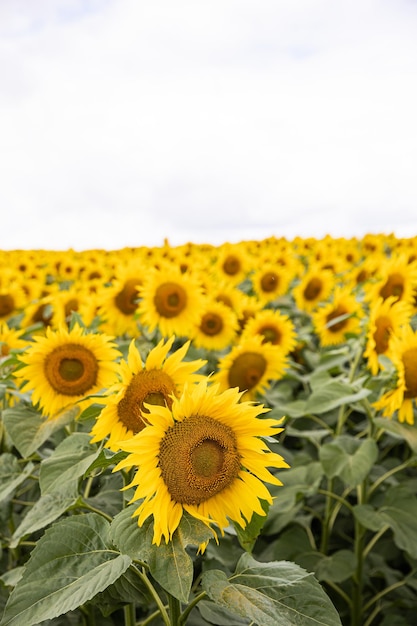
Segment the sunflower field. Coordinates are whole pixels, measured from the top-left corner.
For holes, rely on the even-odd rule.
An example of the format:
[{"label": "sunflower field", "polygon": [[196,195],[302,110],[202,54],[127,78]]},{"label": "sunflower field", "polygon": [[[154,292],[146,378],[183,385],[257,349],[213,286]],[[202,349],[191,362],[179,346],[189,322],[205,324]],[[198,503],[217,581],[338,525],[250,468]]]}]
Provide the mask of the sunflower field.
[{"label": "sunflower field", "polygon": [[187,245],[80,251],[17,250],[0,251],[0,540],[0,626],[323,626],[409,626],[417,622],[417,431],[414,423],[417,394],[417,239],[370,233],[362,238],[279,238],[214,245],[191,243]]}]

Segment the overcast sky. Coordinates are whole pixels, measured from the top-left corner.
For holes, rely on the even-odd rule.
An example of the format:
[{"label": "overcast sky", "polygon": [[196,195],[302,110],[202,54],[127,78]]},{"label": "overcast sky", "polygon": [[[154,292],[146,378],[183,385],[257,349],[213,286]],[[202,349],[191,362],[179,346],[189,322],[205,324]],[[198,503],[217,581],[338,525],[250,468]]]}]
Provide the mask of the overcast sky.
[{"label": "overcast sky", "polygon": [[0,249],[87,249],[161,245],[166,236],[173,246],[189,241],[216,244],[273,236],[284,237],[361,236],[367,233],[393,233],[400,237],[417,236],[417,1],[411,0],[0,0]]}]

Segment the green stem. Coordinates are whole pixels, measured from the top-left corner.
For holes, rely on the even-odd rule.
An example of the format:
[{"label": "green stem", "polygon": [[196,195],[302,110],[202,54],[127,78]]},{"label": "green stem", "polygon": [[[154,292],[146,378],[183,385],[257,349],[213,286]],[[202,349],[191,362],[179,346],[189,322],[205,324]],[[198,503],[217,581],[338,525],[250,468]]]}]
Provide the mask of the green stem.
[{"label": "green stem", "polygon": [[398,581],[390,586],[379,592],[379,593],[372,597],[364,607],[364,612],[368,610],[371,606],[377,602],[383,597],[392,591],[405,585],[407,581],[408,580],[402,580]]},{"label": "green stem", "polygon": [[203,591],[191,601],[181,615],[179,619],[178,624],[181,626],[186,623],[187,620],[189,615],[195,606],[207,595],[205,591]]},{"label": "green stem", "polygon": [[134,566],[133,570],[146,586],[150,592],[159,610],[159,612],[165,625],[166,626],[172,626],[168,613],[159,595],[146,574],[146,573],[143,567],[141,571]]},{"label": "green stem", "polygon": [[374,546],[380,538],[390,527],[389,525],[385,525],[375,534],[364,549],[363,552],[363,558],[365,559]]},{"label": "green stem", "polygon": [[169,611],[170,625],[173,626],[180,626],[181,607],[179,600],[167,592],[168,600]]},{"label": "green stem", "polygon": [[135,626],[136,620],[136,615],[135,606],[132,602],[131,604],[125,605],[124,608],[124,620],[125,626]]},{"label": "green stem", "polygon": [[383,475],[378,478],[369,489],[368,497],[379,487],[380,483],[381,484],[388,478],[398,472],[401,471],[411,465],[416,463],[416,457],[412,457],[401,464],[394,467]]},{"label": "green stem", "polygon": [[320,552],[325,555],[327,555],[329,539],[330,537],[330,520],[332,507],[333,487],[334,482],[333,479],[328,479],[328,488],[329,489],[325,490],[326,496],[326,500],[324,513],[324,517],[322,527],[322,532],[320,546]]},{"label": "green stem", "polygon": [[[351,626],[362,626],[363,622],[363,600],[362,596],[363,586],[364,545],[365,530],[355,517],[354,528],[354,551],[356,559],[356,570],[353,579],[352,604],[351,607]],[[358,504],[362,504],[365,503],[365,486],[360,484],[357,488],[357,495]]]}]

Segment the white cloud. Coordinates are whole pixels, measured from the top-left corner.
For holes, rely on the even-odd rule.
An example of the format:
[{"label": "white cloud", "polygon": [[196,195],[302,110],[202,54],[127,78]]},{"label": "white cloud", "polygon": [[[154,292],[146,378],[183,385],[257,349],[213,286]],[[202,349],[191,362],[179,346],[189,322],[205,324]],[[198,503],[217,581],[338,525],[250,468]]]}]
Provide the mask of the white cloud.
[{"label": "white cloud", "polygon": [[0,234],[0,247],[101,247],[131,245],[159,245],[165,236],[176,243],[193,240],[220,242],[280,234],[284,228],[289,236],[322,236],[330,229],[335,235],[388,230],[415,230],[417,139],[417,79],[416,5],[406,0],[356,0],[347,4],[324,0],[245,0],[215,0],[211,3],[121,0],[37,0],[4,0],[0,5],[0,127],[2,143],[0,200],[6,226]]}]

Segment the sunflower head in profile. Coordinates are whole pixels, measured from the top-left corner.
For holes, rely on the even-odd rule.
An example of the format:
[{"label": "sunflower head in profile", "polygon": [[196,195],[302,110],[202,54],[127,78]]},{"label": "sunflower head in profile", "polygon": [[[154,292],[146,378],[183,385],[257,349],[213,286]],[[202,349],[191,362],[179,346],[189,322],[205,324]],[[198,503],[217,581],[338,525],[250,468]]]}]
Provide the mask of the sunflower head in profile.
[{"label": "sunflower head in profile", "polygon": [[37,335],[23,354],[19,355],[19,359],[24,366],[13,373],[22,383],[21,392],[32,392],[32,401],[34,405],[38,404],[44,415],[50,419],[67,406],[79,403],[81,410],[86,408],[90,402],[86,397],[106,389],[116,381],[117,360],[121,355],[111,337],[100,333],[85,333],[81,326],[76,325],[69,331],[65,325],[56,330],[47,327],[45,336]]},{"label": "sunflower head in profile", "polygon": [[405,422],[411,425],[414,424],[414,410],[417,399],[417,331],[414,331],[411,325],[407,324],[399,329],[397,333],[390,338],[390,358],[397,372],[396,384],[395,388],[386,391],[378,401],[372,404],[377,411],[381,410],[384,417],[391,417],[398,411],[398,418],[400,422]]},{"label": "sunflower head in profile", "polygon": [[173,335],[181,337],[188,337],[194,325],[198,323],[204,304],[204,298],[201,285],[195,274],[188,272],[182,273],[178,266],[164,262],[157,268],[151,268],[144,279],[140,289],[140,299],[138,310],[140,324],[151,331],[158,329],[163,338]]},{"label": "sunflower head in profile", "polygon": [[205,365],[206,361],[201,359],[185,361],[185,357],[190,345],[190,340],[181,347],[170,354],[175,338],[173,336],[165,342],[163,338],[148,354],[144,364],[134,340],[130,342],[127,361],[123,360],[119,363],[120,382],[114,383],[104,401],[104,407],[92,429],[93,442],[107,439],[105,446],[114,451],[119,449],[118,444],[120,440],[129,438],[142,430],[146,426],[149,411],[147,407],[151,405],[172,406],[173,398],[179,396],[186,383],[192,384],[200,381],[204,376],[196,372]]},{"label": "sunflower head in profile", "polygon": [[286,356],[281,348],[263,340],[262,335],[255,335],[242,340],[231,349],[229,353],[219,359],[217,370],[210,379],[219,385],[221,390],[235,387],[244,394],[244,400],[255,400],[257,396],[265,392],[272,380],[281,378],[288,363]]},{"label": "sunflower head in profile", "polygon": [[185,511],[210,526],[215,525],[222,533],[232,520],[244,528],[251,519],[254,512],[265,516],[260,500],[272,502],[271,496],[264,482],[280,485],[279,479],[267,469],[289,467],[281,456],[271,451],[262,438],[275,435],[282,430],[279,426],[282,420],[258,418],[269,409],[251,402],[240,402],[241,395],[236,388],[220,393],[217,385],[210,385],[204,380],[191,387],[186,387],[180,398],[175,398],[171,408],[155,405],[149,407],[148,426],[131,439],[120,443],[121,449],[128,452],[128,456],[115,467],[115,471],[127,468],[137,468],[130,486],[136,488],[131,502],[142,501],[134,513],[140,527],[148,517],[153,516],[154,526],[153,542],[159,546],[162,539],[169,543]]},{"label": "sunflower head in profile", "polygon": [[379,355],[384,355],[390,358],[391,354],[390,344],[392,337],[396,335],[401,327],[409,323],[412,313],[412,308],[405,302],[393,296],[384,299],[380,296],[376,302],[370,304],[370,308],[366,333],[366,344],[364,353],[364,357],[367,361],[371,373],[375,376],[381,368],[380,363],[378,359]]}]

